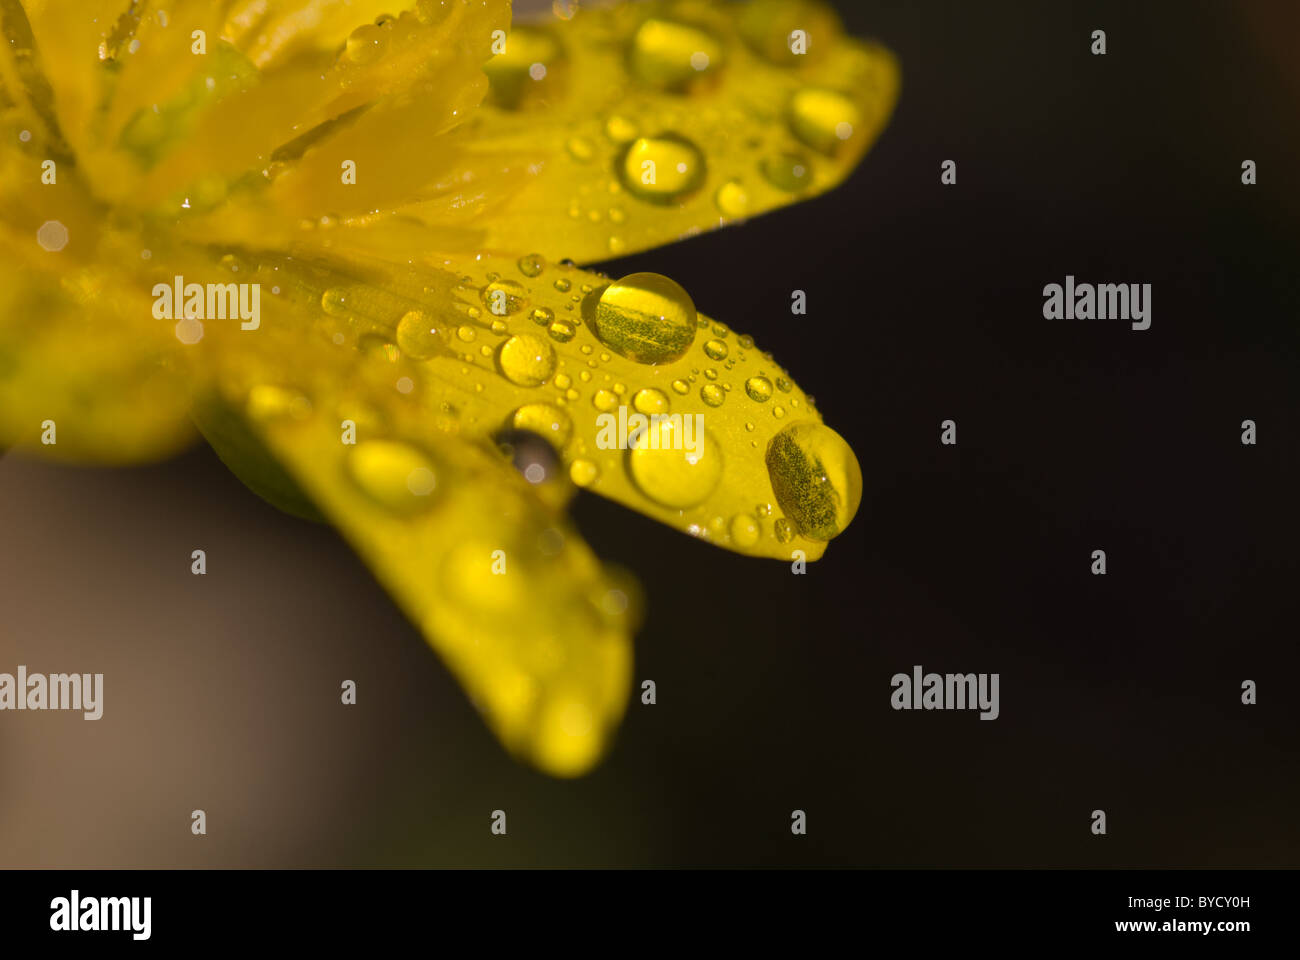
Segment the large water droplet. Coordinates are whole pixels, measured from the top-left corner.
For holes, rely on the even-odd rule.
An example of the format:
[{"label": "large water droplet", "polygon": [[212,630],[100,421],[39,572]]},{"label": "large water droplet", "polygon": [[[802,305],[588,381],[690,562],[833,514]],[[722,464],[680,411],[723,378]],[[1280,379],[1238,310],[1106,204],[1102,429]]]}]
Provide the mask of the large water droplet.
[{"label": "large water droplet", "polygon": [[516,314],[527,304],[528,291],[522,285],[510,280],[499,279],[491,282],[482,289],[480,296],[491,315],[498,317]]},{"label": "large water droplet", "polygon": [[860,467],[849,445],[831,428],[811,420],[787,426],[770,441],[766,453],[766,462],[771,482],[779,505],[803,535],[815,540],[829,540],[844,530],[853,518],[860,504],[862,483]]},{"label": "large water droplet", "polygon": [[676,203],[701,185],[706,178],[706,166],[703,154],[691,141],[681,136],[669,133],[650,138],[642,137],[632,142],[624,154],[618,166],[621,178],[628,191],[640,199],[655,203],[670,204]]},{"label": "large water droplet", "polygon": [[628,468],[633,480],[641,491],[661,505],[681,509],[697,505],[706,499],[717,486],[723,472],[722,451],[709,432],[695,433],[693,422],[688,446],[685,425],[671,417],[653,422],[645,431],[638,434],[628,453]]},{"label": "large water droplet", "polygon": [[605,288],[598,301],[592,321],[593,331],[599,340],[620,355],[641,363],[656,364],[671,362],[685,354],[693,344],[696,328],[696,310],[688,294],[671,279],[655,273],[637,273],[625,277]]},{"label": "large water droplet", "polygon": [[553,374],[556,364],[556,357],[553,347],[546,341],[532,334],[518,334],[505,341],[498,350],[497,359],[501,372],[513,383],[523,386],[532,387],[541,385]]},{"label": "large water droplet", "polygon": [[638,78],[660,89],[682,92],[701,76],[714,71],[721,65],[723,54],[722,46],[710,33],[689,24],[657,18],[651,18],[644,21],[633,37],[630,54],[631,68]]},{"label": "large water droplet", "polygon": [[507,37],[504,51],[488,60],[483,66],[491,85],[491,102],[506,109],[518,109],[544,100],[560,76],[564,62],[563,49],[556,37],[547,29],[516,24]]},{"label": "large water droplet", "polygon": [[371,440],[362,442],[350,449],[347,461],[348,472],[356,484],[374,501],[396,513],[407,515],[427,509],[433,502],[433,494],[437,486],[437,475],[433,463],[427,455],[409,444],[399,441]]},{"label": "large water droplet", "polygon": [[446,350],[447,332],[442,328],[435,327],[432,318],[422,310],[415,310],[407,313],[400,319],[396,331],[397,345],[403,354],[415,360],[426,360]]},{"label": "large water droplet", "polygon": [[854,101],[844,94],[830,89],[818,87],[808,87],[798,90],[791,99],[787,112],[787,120],[794,135],[809,146],[823,153],[834,154],[841,143],[848,140],[861,125],[861,113]]}]

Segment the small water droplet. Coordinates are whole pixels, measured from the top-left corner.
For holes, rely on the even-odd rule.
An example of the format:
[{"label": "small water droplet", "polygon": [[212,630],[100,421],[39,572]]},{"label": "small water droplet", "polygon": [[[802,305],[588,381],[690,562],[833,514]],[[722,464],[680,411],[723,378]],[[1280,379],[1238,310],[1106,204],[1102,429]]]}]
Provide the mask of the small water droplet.
[{"label": "small water droplet", "polygon": [[671,385],[673,390],[679,394],[684,395],[688,393],[690,389],[689,385],[686,381],[679,379],[675,379]]},{"label": "small water droplet", "polygon": [[630,63],[633,73],[642,81],[663,90],[681,92],[691,86],[700,75],[721,64],[723,53],[721,43],[707,31],[686,23],[653,17],[644,21],[632,38],[630,53]]},{"label": "small water droplet", "polygon": [[464,342],[472,342],[476,339],[477,333],[475,327],[468,325],[460,325],[456,331],[458,339]]},{"label": "small water droplet", "polygon": [[741,218],[748,214],[750,207],[750,200],[748,192],[739,181],[733,179],[723,184],[716,192],[714,198],[718,210],[725,216],[731,218]]},{"label": "small water droplet", "polygon": [[545,265],[544,258],[539,254],[534,253],[523,256],[517,261],[517,266],[521,274],[526,277],[533,278],[539,275],[543,272]]},{"label": "small water droplet", "polygon": [[618,399],[617,395],[610,391],[605,389],[598,389],[593,396],[593,405],[598,411],[607,412],[615,408],[618,404]]},{"label": "small water droplet", "polygon": [[760,403],[765,402],[771,398],[773,390],[772,382],[767,377],[757,376],[748,379],[745,383],[745,389],[748,396],[753,400]]},{"label": "small water droplet", "polygon": [[775,187],[788,193],[798,193],[807,188],[812,181],[810,162],[801,155],[792,153],[782,153],[765,158],[761,165],[763,176]]},{"label": "small water droplet", "polygon": [[854,101],[842,93],[822,87],[806,87],[796,92],[791,99],[787,112],[787,121],[794,135],[805,144],[825,154],[834,154],[842,142],[850,138],[861,123],[860,111]]},{"label": "small water droplet", "polygon": [[752,515],[741,513],[732,517],[729,524],[729,532],[732,539],[738,546],[747,548],[757,543],[760,538],[760,528],[757,520]]},{"label": "small water droplet", "polygon": [[554,283],[554,287],[557,291],[564,292],[568,292],[571,288],[571,282],[566,278],[559,278]]},{"label": "small water droplet", "polygon": [[725,401],[725,392],[716,384],[710,383],[703,386],[700,391],[701,399],[708,405],[712,407],[718,407]]},{"label": "small water droplet", "polygon": [[371,63],[382,57],[387,45],[387,33],[380,27],[370,23],[357,28],[348,37],[346,43],[346,56],[353,62],[359,64]]},{"label": "small water droplet", "polygon": [[593,462],[586,459],[577,459],[570,465],[570,477],[574,484],[581,488],[589,487],[599,477],[599,467]]},{"label": "small water droplet", "polygon": [[711,339],[704,344],[704,351],[713,360],[720,361],[726,358],[728,354],[728,348],[726,344],[718,339]]},{"label": "small water droplet", "polygon": [[566,320],[555,320],[550,325],[548,329],[549,335],[555,340],[562,343],[572,340],[576,333],[576,329],[572,323]]},{"label": "small water droplet", "polygon": [[633,406],[636,411],[648,416],[666,413],[669,409],[670,403],[668,397],[662,392],[654,388],[643,388],[636,393],[633,398]]}]

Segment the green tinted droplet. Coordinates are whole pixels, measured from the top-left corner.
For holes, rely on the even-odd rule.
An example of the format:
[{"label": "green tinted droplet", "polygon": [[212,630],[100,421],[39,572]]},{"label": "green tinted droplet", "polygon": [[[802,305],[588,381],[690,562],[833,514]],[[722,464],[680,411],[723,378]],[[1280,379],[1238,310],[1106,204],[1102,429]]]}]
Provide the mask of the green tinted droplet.
[{"label": "green tinted droplet", "polygon": [[666,413],[669,408],[669,399],[664,393],[654,388],[644,388],[636,393],[633,398],[633,405],[636,411],[647,416]]},{"label": "green tinted droplet", "polygon": [[693,343],[696,327],[696,310],[687,292],[669,278],[653,273],[637,273],[625,277],[605,288],[598,301],[592,322],[593,331],[600,341],[619,354],[640,363],[657,364],[670,362],[683,356]]},{"label": "green tinted droplet", "polygon": [[568,292],[571,288],[571,282],[565,278],[559,278],[554,283],[554,287],[557,291],[564,292]]},{"label": "green tinted droplet", "polygon": [[517,266],[521,274],[527,277],[532,278],[539,275],[543,272],[545,264],[543,257],[539,254],[534,253],[523,256],[517,262]]},{"label": "green tinted droplet", "polygon": [[769,442],[765,457],[770,479],[779,505],[803,535],[816,540],[829,540],[844,530],[855,515],[861,500],[862,478],[859,464],[847,443],[829,427],[812,421],[802,421],[786,427]]},{"label": "green tinted droplet", "polygon": [[634,482],[644,494],[664,506],[679,509],[695,506],[705,500],[717,486],[723,472],[722,452],[717,443],[707,431],[700,435],[692,435],[691,449],[686,446],[685,427],[670,418],[654,422],[638,436],[628,453],[628,469]]},{"label": "green tinted droplet", "polygon": [[346,52],[348,59],[355,63],[364,64],[376,61],[383,55],[387,45],[387,33],[380,27],[370,23],[357,28],[348,37],[346,43]]},{"label": "green tinted droplet", "polygon": [[535,323],[546,326],[550,324],[554,318],[554,313],[548,308],[540,307],[533,310],[532,314],[532,318]]},{"label": "green tinted droplet", "polygon": [[844,94],[822,87],[806,87],[796,92],[791,99],[787,111],[787,122],[796,137],[810,147],[828,155],[834,154],[841,144],[850,139],[861,124],[861,113],[854,101]]},{"label": "green tinted droplet", "polygon": [[432,318],[423,311],[415,310],[405,314],[398,323],[396,333],[397,345],[403,354],[415,360],[426,360],[446,350],[446,332],[434,326]]},{"label": "green tinted droplet", "polygon": [[570,438],[572,431],[572,422],[567,412],[553,404],[543,403],[522,405],[515,411],[511,421],[514,428],[528,431],[548,439],[557,450],[564,446]]},{"label": "green tinted droplet", "polygon": [[773,530],[775,538],[782,543],[787,543],[791,541],[795,534],[795,529],[793,524],[786,518],[782,517],[775,521]]},{"label": "green tinted droplet", "polygon": [[792,390],[792,383],[783,377],[778,377],[776,381],[776,386],[781,392],[788,393]]},{"label": "green tinted droplet", "polygon": [[701,399],[708,405],[712,407],[718,407],[725,401],[725,392],[716,384],[710,383],[703,386],[700,391]]},{"label": "green tinted droplet", "polygon": [[503,342],[497,354],[497,362],[502,373],[512,382],[521,386],[533,387],[541,385],[555,372],[556,356],[551,344],[534,334],[518,334]]},{"label": "green tinted droplet", "polygon": [[720,361],[726,358],[728,354],[728,348],[726,344],[720,340],[716,339],[711,339],[704,344],[704,351],[711,359]]},{"label": "green tinted droplet", "polygon": [[774,387],[768,378],[759,376],[748,379],[745,383],[745,389],[748,396],[756,402],[765,402],[771,398]]},{"label": "green tinted droplet", "polygon": [[630,57],[631,68],[639,79],[662,90],[684,91],[698,78],[717,69],[721,65],[723,54],[722,46],[713,36],[704,30],[688,24],[659,18],[650,18],[643,22],[632,39]]},{"label": "green tinted droplet", "polygon": [[741,218],[748,214],[750,207],[750,199],[747,191],[738,180],[730,180],[722,185],[715,193],[715,203],[719,211],[725,216],[731,218]]},{"label": "green tinted droplet", "polygon": [[372,500],[395,513],[409,515],[427,509],[434,501],[433,495],[437,486],[437,474],[431,459],[417,448],[400,441],[370,440],[349,448],[346,465],[350,477]]},{"label": "green tinted droplet", "polygon": [[684,137],[674,134],[664,134],[653,138],[640,138],[631,143],[619,164],[619,169],[624,186],[636,197],[650,202],[668,204],[676,203],[701,185],[705,181],[706,169],[704,156],[694,144]]},{"label": "green tinted droplet", "polygon": [[800,154],[785,153],[766,157],[761,164],[763,176],[774,186],[781,190],[791,193],[801,192],[811,184],[811,168],[807,159]]}]

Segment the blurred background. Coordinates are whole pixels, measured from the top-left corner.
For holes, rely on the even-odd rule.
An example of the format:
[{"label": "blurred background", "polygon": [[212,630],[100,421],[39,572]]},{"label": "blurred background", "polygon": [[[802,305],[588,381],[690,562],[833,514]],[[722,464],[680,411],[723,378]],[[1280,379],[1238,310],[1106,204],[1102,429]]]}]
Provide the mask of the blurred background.
[{"label": "blurred background", "polygon": [[[636,642],[636,678],[657,681],[658,704],[633,702],[609,759],[580,781],[554,781],[510,760],[442,665],[334,532],[278,513],[242,486],[205,446],[165,464],[121,470],[59,468],[8,456],[0,460],[0,670],[104,672],[105,716],[92,724],[71,713],[0,713],[0,865],[15,867],[655,866],[1300,867],[1300,656],[1297,652],[1297,412],[1300,96],[1300,8],[1292,3],[845,2],[839,5],[850,32],[880,39],[900,56],[904,89],[893,120],[851,181],[832,194],[723,232],[597,267],[615,276],[646,269],[674,276],[701,307],[774,352],[860,457],[866,486],[857,521],[802,578],[783,564],[732,556],[587,494],[575,501],[575,521],[600,555],[632,568],[646,588],[649,614]],[[1041,288],[1070,272],[1081,281],[1152,283],[1153,327],[1139,334],[1120,321],[1044,321]],[[889,678],[917,664],[938,672],[1000,672],[1002,714],[891,711]],[[939,422],[957,420],[959,446],[939,445]],[[790,290],[808,291],[808,316],[789,315]],[[808,836],[790,835],[792,809],[808,811]],[[1239,444],[1242,419],[1258,422],[1258,446]],[[358,682],[357,706],[339,705],[341,680]],[[1090,576],[1090,552],[1107,551],[1108,576]],[[495,808],[509,814],[508,837],[488,833]],[[1105,808],[1109,835],[1091,836],[1089,814]],[[1089,55],[1091,30],[1107,31],[1107,56]],[[208,836],[190,835],[193,808],[208,812]],[[189,574],[192,549],[207,550],[207,576]],[[1259,683],[1258,706],[1239,703],[1244,679]],[[1242,160],[1257,161],[1259,185],[1240,184]],[[958,162],[957,186],[939,185],[944,159]]]}]

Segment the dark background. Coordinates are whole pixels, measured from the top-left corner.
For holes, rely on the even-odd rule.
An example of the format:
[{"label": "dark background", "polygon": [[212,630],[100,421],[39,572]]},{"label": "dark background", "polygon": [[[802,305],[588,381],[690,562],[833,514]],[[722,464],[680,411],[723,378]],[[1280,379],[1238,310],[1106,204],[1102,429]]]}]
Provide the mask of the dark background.
[{"label": "dark background", "polygon": [[[648,618],[636,641],[636,678],[657,681],[658,705],[633,703],[609,759],[585,779],[556,782],[509,760],[436,658],[334,532],[280,515],[240,485],[205,447],[160,467],[95,472],[0,460],[6,530],[0,597],[7,612],[0,663],[51,663],[89,648],[112,674],[104,720],[10,714],[0,726],[0,862],[13,866],[762,865],[1021,867],[1300,866],[1300,655],[1297,651],[1297,410],[1300,66],[1288,62],[1300,19],[1290,3],[841,3],[850,32],[877,37],[900,56],[904,87],[894,118],[851,181],[831,194],[730,230],[599,266],[614,276],[650,268],[678,279],[701,307],[774,352],[858,454],[865,482],[857,521],[802,578],[785,565],[721,552],[592,495],[575,501],[576,523],[601,556],[632,568],[647,590]],[[1152,283],[1152,329],[1136,333],[1123,320],[1044,321],[1041,288],[1070,272],[1080,281]],[[917,664],[938,672],[1000,672],[1002,713],[891,711],[889,678]],[[189,810],[208,810],[209,836],[189,836]],[[339,681],[358,680],[358,706],[338,706]],[[189,575],[189,550],[208,550],[208,576]],[[509,836],[488,834],[492,809],[508,811]],[[957,421],[959,446],[939,445],[940,421]],[[788,314],[794,288],[808,291],[808,316]],[[790,835],[793,808],[808,811],[809,835]],[[1089,55],[1091,30],[1107,31],[1108,55]],[[1240,422],[1258,422],[1258,446],[1240,445]],[[1090,575],[1091,550],[1107,551],[1108,575]],[[1090,812],[1107,811],[1108,836],[1090,834]],[[1257,161],[1259,185],[1240,184],[1242,160]],[[1259,683],[1259,705],[1240,704],[1244,679]],[[958,162],[957,186],[939,184],[944,159]]]}]

